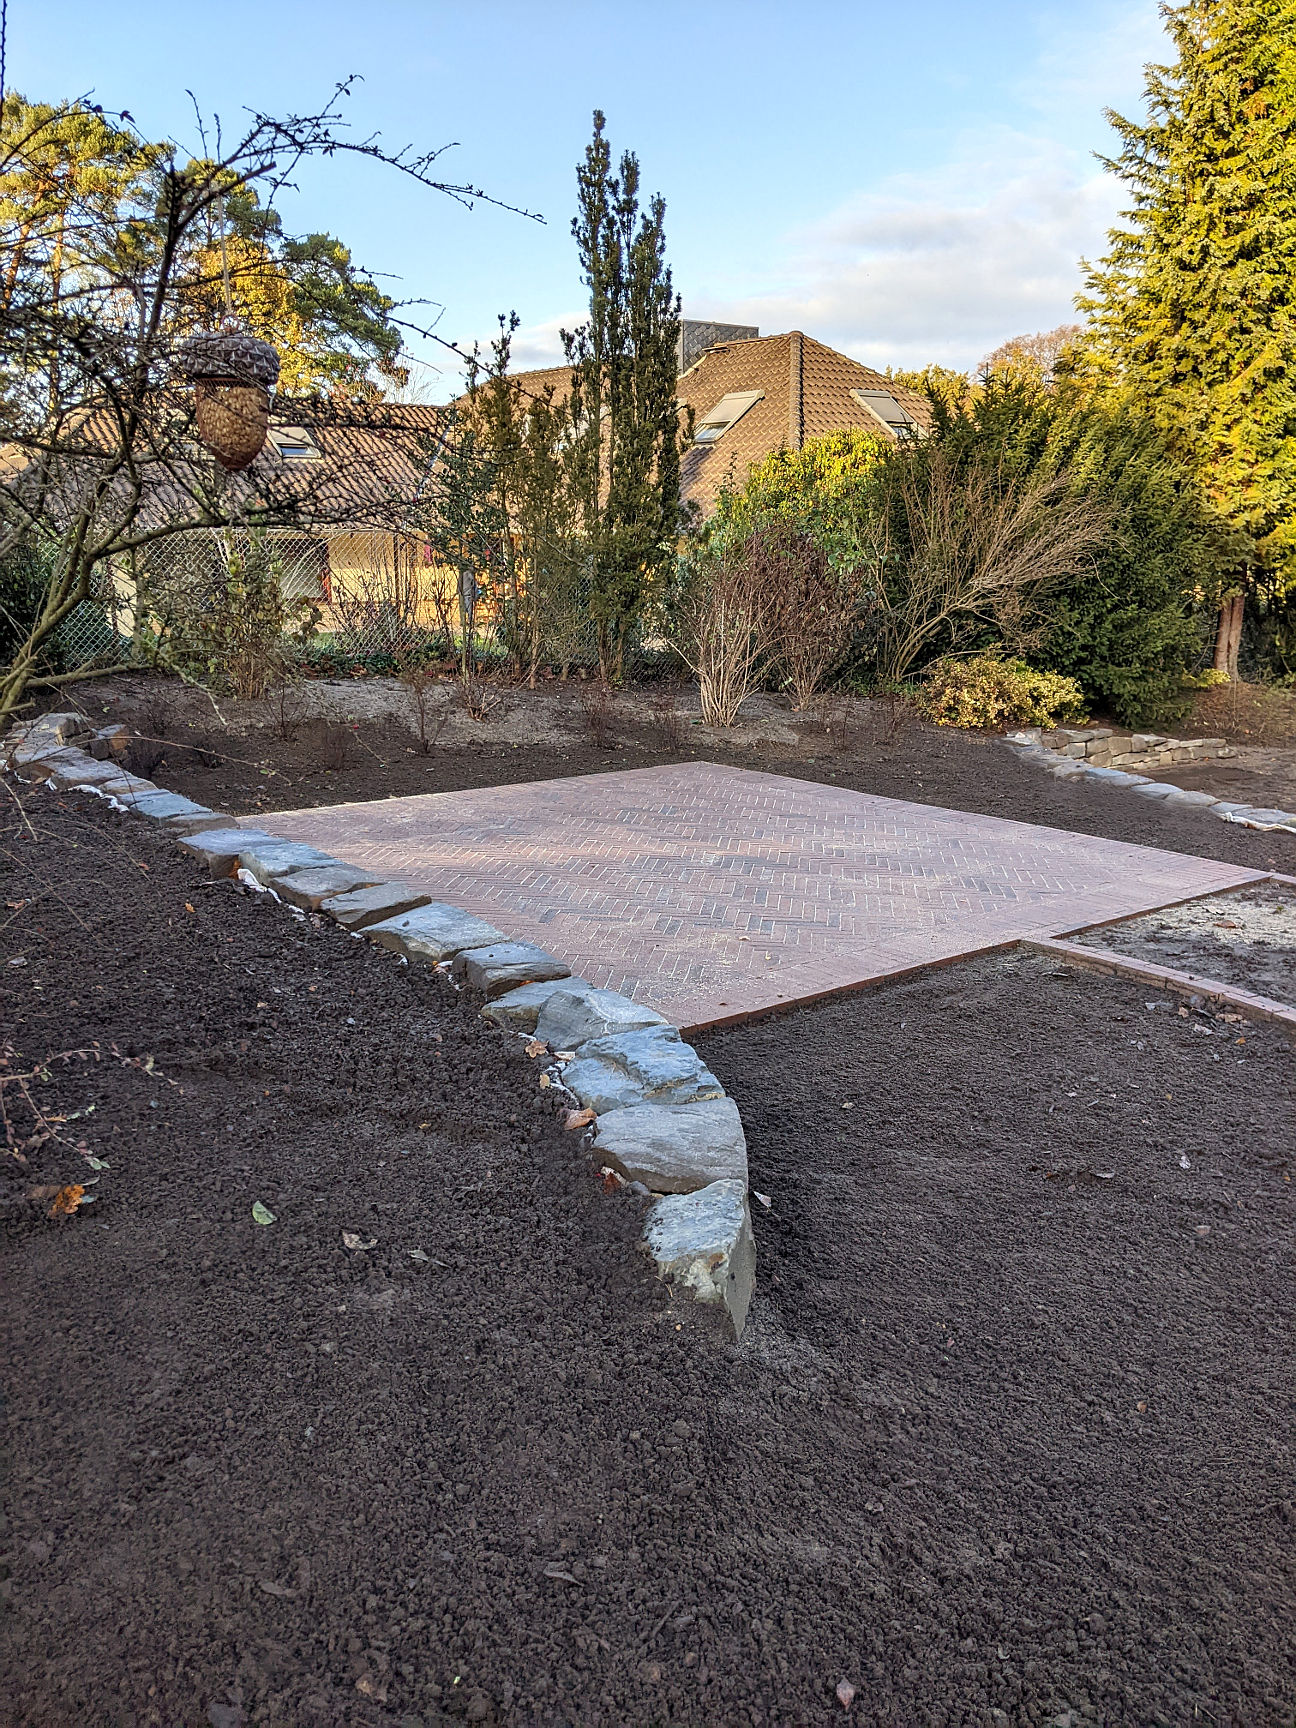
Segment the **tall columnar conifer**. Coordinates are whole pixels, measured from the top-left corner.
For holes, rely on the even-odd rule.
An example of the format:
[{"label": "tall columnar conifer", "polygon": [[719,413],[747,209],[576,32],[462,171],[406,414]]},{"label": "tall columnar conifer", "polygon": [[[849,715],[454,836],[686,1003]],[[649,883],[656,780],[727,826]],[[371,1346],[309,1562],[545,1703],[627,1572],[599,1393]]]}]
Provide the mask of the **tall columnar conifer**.
[{"label": "tall columnar conifer", "polygon": [[565,449],[572,497],[583,542],[591,613],[597,630],[601,671],[605,678],[620,678],[629,634],[674,561],[680,517],[681,412],[675,397],[680,306],[665,259],[664,201],[657,195],[640,211],[638,158],[626,152],[614,177],[603,113],[595,112],[593,137],[578,173],[578,213],[571,225],[590,297],[588,322],[563,338],[572,376]]},{"label": "tall columnar conifer", "polygon": [[1123,143],[1110,165],[1134,194],[1128,227],[1111,232],[1112,251],[1089,275],[1090,296],[1080,303],[1093,319],[1098,346],[1119,382],[1148,403],[1171,445],[1193,465],[1209,498],[1238,532],[1238,565],[1223,597],[1215,665],[1235,677],[1245,593],[1262,568],[1279,588],[1296,584],[1296,0],[1191,0],[1162,10],[1178,57],[1173,65],[1146,68],[1147,118],[1142,124],[1109,113]]}]

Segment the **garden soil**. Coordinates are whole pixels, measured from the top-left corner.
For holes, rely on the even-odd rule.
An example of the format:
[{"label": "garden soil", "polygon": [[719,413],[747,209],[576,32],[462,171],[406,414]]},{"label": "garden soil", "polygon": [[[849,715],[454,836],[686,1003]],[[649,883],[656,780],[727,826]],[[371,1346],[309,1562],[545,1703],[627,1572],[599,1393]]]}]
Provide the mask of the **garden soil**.
[{"label": "garden soil", "polygon": [[126,1728],[433,1728],[444,1723],[740,1725],[1290,1724],[1296,1705],[1293,1663],[1292,1060],[1281,1031],[1190,1014],[1141,987],[1013,955],[990,957],[704,1039],[699,1048],[741,1105],[750,1140],[761,1280],[747,1333],[733,1346],[652,1278],[638,1252],[639,1202],[603,1188],[519,1053],[441,979],[270,899],[203,879],[159,839],[90,797],[27,790],[3,803],[5,1103],[20,1138],[31,1126],[15,1076],[45,1065],[29,1089],[55,1136],[4,1163],[6,1468],[0,1722]]}]

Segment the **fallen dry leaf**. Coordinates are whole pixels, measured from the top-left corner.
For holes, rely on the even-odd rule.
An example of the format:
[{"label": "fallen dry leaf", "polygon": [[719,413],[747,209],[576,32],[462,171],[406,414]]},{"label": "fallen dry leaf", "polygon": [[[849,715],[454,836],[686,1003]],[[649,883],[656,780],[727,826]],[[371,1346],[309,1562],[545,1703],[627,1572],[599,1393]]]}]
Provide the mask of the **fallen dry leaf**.
[{"label": "fallen dry leaf", "polygon": [[566,1113],[564,1124],[565,1130],[575,1130],[580,1129],[594,1122],[596,1114],[592,1107],[579,1110],[570,1110]]},{"label": "fallen dry leaf", "polygon": [[195,912],[195,907],[190,902],[184,902],[184,909],[191,914]]},{"label": "fallen dry leaf", "polygon": [[537,1038],[530,1038],[524,1046],[525,1053],[530,1059],[546,1054],[548,1050],[548,1046],[546,1042]]},{"label": "fallen dry leaf", "polygon": [[355,1690],[381,1704],[386,1702],[388,1694],[386,1685],[380,1681],[368,1675],[363,1675],[355,1683]]},{"label": "fallen dry leaf", "polygon": [[850,1709],[855,1697],[855,1689],[849,1681],[842,1679],[836,1687],[836,1696],[843,1709]]},{"label": "fallen dry leaf", "polygon": [[364,1239],[357,1233],[343,1230],[341,1234],[344,1248],[350,1251],[362,1252],[371,1250],[377,1246],[377,1238]]},{"label": "fallen dry leaf", "polygon": [[542,1073],[539,1078],[539,1087],[547,1089],[552,1085],[551,1078],[547,1073]]},{"label": "fallen dry leaf", "polygon": [[49,1217],[71,1216],[86,1199],[86,1191],[83,1185],[71,1184],[58,1189],[55,1194],[49,1209]]}]

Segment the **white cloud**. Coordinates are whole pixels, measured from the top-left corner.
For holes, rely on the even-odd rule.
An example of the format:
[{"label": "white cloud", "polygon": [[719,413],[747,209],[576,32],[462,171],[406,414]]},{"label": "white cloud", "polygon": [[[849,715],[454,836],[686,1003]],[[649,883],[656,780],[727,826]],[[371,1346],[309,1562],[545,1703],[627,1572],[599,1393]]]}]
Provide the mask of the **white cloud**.
[{"label": "white cloud", "polygon": [[1043,138],[1000,130],[963,140],[953,160],[930,172],[893,176],[785,242],[780,285],[719,303],[690,297],[687,312],[758,324],[765,333],[798,328],[873,365],[920,366],[930,361],[968,369],[1009,336],[1050,328],[1074,318],[1073,297],[1081,285],[1080,257],[1101,255],[1121,202],[1120,187],[1091,160]]}]

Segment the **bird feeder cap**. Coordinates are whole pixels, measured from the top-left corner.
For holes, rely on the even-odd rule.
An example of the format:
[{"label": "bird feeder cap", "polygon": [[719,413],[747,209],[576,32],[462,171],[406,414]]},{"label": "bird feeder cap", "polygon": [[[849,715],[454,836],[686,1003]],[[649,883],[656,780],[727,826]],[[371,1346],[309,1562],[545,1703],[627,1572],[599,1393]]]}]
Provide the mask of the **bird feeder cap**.
[{"label": "bird feeder cap", "polygon": [[179,370],[190,381],[207,381],[245,385],[257,384],[269,389],[278,381],[280,363],[276,350],[268,343],[248,333],[228,330],[201,332],[188,339],[180,349],[177,358]]}]

